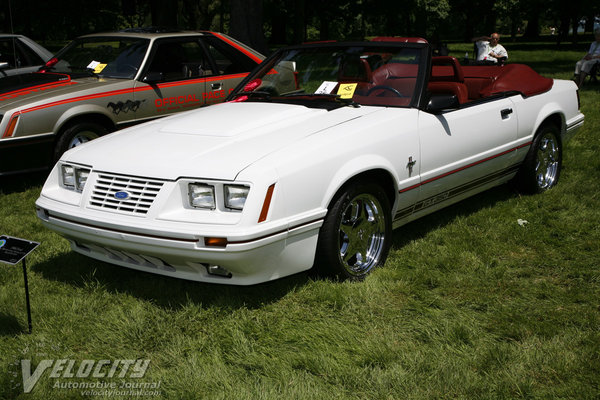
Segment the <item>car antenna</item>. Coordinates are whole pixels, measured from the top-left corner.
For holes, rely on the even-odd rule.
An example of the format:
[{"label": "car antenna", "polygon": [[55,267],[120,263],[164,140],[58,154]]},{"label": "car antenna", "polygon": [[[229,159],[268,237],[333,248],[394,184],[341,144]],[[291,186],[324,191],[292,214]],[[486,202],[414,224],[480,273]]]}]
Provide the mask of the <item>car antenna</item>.
[{"label": "car antenna", "polygon": [[[11,34],[14,35],[14,30],[12,14],[11,0],[8,0],[9,12],[10,26]],[[13,37],[12,40],[13,52],[14,64],[14,68],[18,68],[17,63],[17,59],[15,37]]]}]

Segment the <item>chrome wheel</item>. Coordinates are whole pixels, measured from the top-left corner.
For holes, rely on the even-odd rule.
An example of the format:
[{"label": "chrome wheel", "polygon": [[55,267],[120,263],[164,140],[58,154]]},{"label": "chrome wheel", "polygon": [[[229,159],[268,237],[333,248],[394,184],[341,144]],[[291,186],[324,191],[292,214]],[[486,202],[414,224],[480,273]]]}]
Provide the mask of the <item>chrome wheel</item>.
[{"label": "chrome wheel", "polygon": [[534,136],[531,147],[528,152],[515,178],[515,182],[518,188],[521,192],[533,194],[536,193],[541,193],[553,187],[558,183],[561,171],[562,159],[562,144],[560,140],[560,129],[557,125],[547,122],[540,126]]},{"label": "chrome wheel", "polygon": [[342,212],[339,228],[339,256],[341,264],[350,275],[355,276],[364,275],[380,262],[384,249],[386,229],[386,219],[382,206],[376,197],[370,194],[360,194],[350,201]]},{"label": "chrome wheel", "polygon": [[539,146],[537,150],[535,169],[535,179],[540,190],[545,190],[553,186],[556,180],[560,166],[560,153],[559,146],[554,135],[550,133],[545,133],[540,139]]},{"label": "chrome wheel", "polygon": [[95,132],[89,131],[81,131],[83,132],[78,132],[70,141],[66,149],[70,149],[90,141],[99,137]]}]

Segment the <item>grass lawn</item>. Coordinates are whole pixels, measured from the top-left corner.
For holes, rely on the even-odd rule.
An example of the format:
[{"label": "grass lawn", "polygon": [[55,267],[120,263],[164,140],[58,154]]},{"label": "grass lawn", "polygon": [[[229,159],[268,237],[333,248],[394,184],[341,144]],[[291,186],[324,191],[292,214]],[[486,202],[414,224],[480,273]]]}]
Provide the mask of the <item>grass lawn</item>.
[{"label": "grass lawn", "polygon": [[[600,397],[600,85],[591,85],[580,91],[582,108],[586,116],[585,127],[564,147],[564,164],[559,185],[543,195],[519,196],[506,184],[396,230],[388,264],[360,283],[338,283],[310,279],[306,273],[254,287],[218,286],[170,279],[98,262],[70,252],[67,241],[41,227],[33,210],[44,179],[43,174],[0,180],[0,233],[38,241],[42,244],[28,259],[34,334],[28,335],[21,267],[0,264],[0,399],[44,399],[81,398],[80,390],[55,387],[57,383],[106,381],[118,384],[124,379],[54,378],[46,370],[30,394],[24,394],[20,360],[32,360],[32,371],[43,359],[92,360],[150,359],[146,376],[126,382],[160,382],[159,398],[188,399],[305,399],[556,398],[589,399]],[[549,77],[569,79],[581,51],[554,51],[552,46],[518,44],[514,50],[505,42],[511,61],[528,63]],[[452,44],[452,54],[461,58],[471,45]],[[517,219],[529,221],[521,227]]]}]

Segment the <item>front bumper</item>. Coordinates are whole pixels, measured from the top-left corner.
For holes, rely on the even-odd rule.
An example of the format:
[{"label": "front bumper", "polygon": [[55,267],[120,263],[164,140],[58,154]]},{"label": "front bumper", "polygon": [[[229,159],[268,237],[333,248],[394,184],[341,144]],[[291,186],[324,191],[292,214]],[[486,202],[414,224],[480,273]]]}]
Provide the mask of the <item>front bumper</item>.
[{"label": "front bumper", "polygon": [[18,138],[0,139],[0,176],[36,171],[47,169],[52,165],[52,158],[54,143],[54,135],[36,135],[28,137]]},{"label": "front bumper", "polygon": [[[240,285],[250,285],[272,280],[310,269],[314,261],[319,229],[322,224],[325,210],[283,221],[265,223],[257,229],[249,230],[233,226],[215,231],[201,224],[197,232],[191,233],[189,228],[177,230],[177,224],[149,229],[130,226],[75,213],[73,207],[41,196],[36,203],[37,213],[43,225],[68,239],[73,250],[84,255],[106,262],[138,270],[187,280]],[[205,245],[205,237],[214,235],[228,239],[226,247],[209,247]],[[221,273],[215,274],[215,269]]]}]

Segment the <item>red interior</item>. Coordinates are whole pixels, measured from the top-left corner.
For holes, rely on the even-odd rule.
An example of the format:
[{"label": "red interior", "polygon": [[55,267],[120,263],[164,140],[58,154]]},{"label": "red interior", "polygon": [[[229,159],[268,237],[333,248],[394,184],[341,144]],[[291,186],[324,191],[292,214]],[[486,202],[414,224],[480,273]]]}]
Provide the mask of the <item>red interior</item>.
[{"label": "red interior", "polygon": [[[518,92],[525,96],[531,96],[548,91],[552,86],[553,80],[541,76],[528,66],[520,64],[510,64],[502,66],[461,66],[456,58],[445,56],[432,58],[432,70],[427,90],[434,94],[449,94],[456,95],[460,104],[507,92]],[[405,106],[409,104],[414,91],[417,79],[418,65],[412,64],[389,62],[373,70],[366,59],[358,59],[342,66],[338,74],[338,82],[343,83],[358,83],[353,100],[366,105],[378,105]]]},{"label": "red interior", "polygon": [[541,76],[528,66],[520,64],[510,64],[502,66],[460,66],[454,57],[432,57],[432,72],[428,89],[433,93],[447,93],[456,94],[461,104],[497,94],[514,91],[518,92],[526,96],[530,96],[542,93],[551,89],[554,80]]}]

